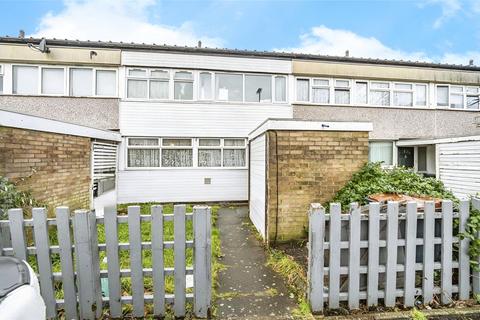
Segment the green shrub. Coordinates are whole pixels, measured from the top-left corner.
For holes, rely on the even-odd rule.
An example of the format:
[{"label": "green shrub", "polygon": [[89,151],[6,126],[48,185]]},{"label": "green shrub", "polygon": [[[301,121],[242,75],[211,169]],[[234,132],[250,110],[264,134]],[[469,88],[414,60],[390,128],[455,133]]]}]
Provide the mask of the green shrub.
[{"label": "green shrub", "polygon": [[347,208],[353,202],[357,202],[361,205],[366,204],[368,196],[377,193],[385,193],[404,194],[412,196],[428,196],[445,199],[450,199],[456,201],[455,197],[450,191],[446,190],[442,182],[434,178],[427,178],[414,172],[410,169],[403,167],[397,167],[393,169],[383,169],[380,163],[368,163],[358,172],[354,174],[352,178],[334,197],[332,202],[342,203],[342,207]]},{"label": "green shrub", "polygon": [[20,208],[24,209],[27,213],[31,211],[31,207],[40,206],[40,204],[33,198],[29,192],[22,191],[18,190],[16,186],[6,178],[0,176],[0,219],[4,219],[6,214],[7,210],[13,208]]}]

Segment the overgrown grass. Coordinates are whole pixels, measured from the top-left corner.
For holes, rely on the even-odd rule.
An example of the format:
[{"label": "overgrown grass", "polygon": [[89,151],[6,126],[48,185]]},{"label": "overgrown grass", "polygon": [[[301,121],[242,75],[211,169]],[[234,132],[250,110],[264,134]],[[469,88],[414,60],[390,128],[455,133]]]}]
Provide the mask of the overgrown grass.
[{"label": "overgrown grass", "polygon": [[[216,261],[221,256],[220,247],[219,231],[216,226],[217,214],[219,206],[215,205],[210,207],[212,208],[212,280],[215,289],[217,281],[217,273],[224,267]],[[140,206],[141,214],[150,214],[150,207],[158,203],[132,203],[119,205],[117,209],[119,215],[127,215],[128,206]],[[129,243],[129,232],[127,223],[120,223],[118,226],[118,243]],[[142,222],[140,227],[142,243],[151,241],[151,222]],[[130,256],[128,250],[121,250],[119,253],[119,263],[121,269],[130,269]],[[164,241],[173,241],[174,230],[173,221],[164,221]],[[164,249],[164,267],[174,267],[174,253],[173,249]],[[152,268],[152,250],[142,250],[142,258],[143,268]],[[122,296],[131,296],[131,279],[121,277],[121,284]],[[58,254],[51,254],[52,272],[61,272],[60,258]],[[165,276],[165,289],[166,293],[174,293],[174,276]],[[145,294],[153,294],[153,277],[144,277],[144,282]],[[193,240],[193,222],[189,219],[186,223],[186,240]],[[105,228],[103,224],[98,224],[97,227],[99,244],[105,243]],[[189,267],[193,266],[193,248],[186,248],[186,266]],[[50,239],[50,245],[58,245],[56,227],[51,227],[49,233]],[[107,270],[108,266],[108,261],[106,261],[106,252],[103,251],[99,254],[101,270]],[[55,283],[55,291],[57,300],[63,298],[62,283]],[[173,213],[173,204],[162,204],[164,214],[169,214]],[[38,271],[36,256],[29,256],[29,263],[37,273]],[[145,314],[150,316],[153,312],[153,305],[145,304]],[[126,316],[132,312],[132,305],[123,305],[123,312]],[[187,205],[187,212],[193,212],[193,205]],[[33,237],[27,236],[30,245],[33,245]],[[172,314],[168,313],[166,319],[172,318]],[[105,316],[108,316],[108,307],[105,311]],[[192,292],[191,287],[186,292]],[[191,310],[191,305],[187,307]]]}]

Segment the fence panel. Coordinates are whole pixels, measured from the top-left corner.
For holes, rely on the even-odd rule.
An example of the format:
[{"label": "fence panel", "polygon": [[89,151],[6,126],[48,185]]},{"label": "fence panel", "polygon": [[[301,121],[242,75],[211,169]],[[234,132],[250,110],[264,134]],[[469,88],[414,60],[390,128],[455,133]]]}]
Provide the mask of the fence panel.
[{"label": "fence panel", "polygon": [[[473,274],[473,290],[474,294],[480,294],[480,272],[478,271],[474,271]],[[480,210],[480,197],[474,197],[472,200],[472,207],[477,210]],[[480,265],[480,256],[477,260],[478,265]],[[477,235],[477,238],[480,238],[480,230]]]},{"label": "fence panel", "polygon": [[[47,218],[45,209],[37,208],[33,210],[33,219],[24,219],[22,209],[8,209],[9,220],[0,220],[0,228],[8,231],[12,238],[0,237],[0,255],[14,255],[25,260],[32,256],[36,256],[34,269],[38,268],[41,293],[47,307],[47,318],[56,318],[58,309],[64,309],[66,318],[71,319],[99,319],[102,315],[104,307],[108,307],[109,317],[120,319],[123,315],[122,305],[128,304],[133,306],[133,317],[144,317],[146,303],[153,303],[155,316],[165,316],[165,304],[173,304],[175,316],[184,316],[186,312],[186,302],[193,302],[194,315],[198,318],[207,318],[211,300],[211,208],[204,206],[195,206],[192,213],[186,213],[186,205],[175,205],[173,214],[164,214],[162,206],[151,206],[151,215],[142,215],[138,206],[128,208],[128,216],[117,215],[116,208],[105,208],[105,217],[96,217],[94,212],[83,210],[76,210],[71,218],[67,207],[56,208],[56,219]],[[152,268],[144,268],[142,257],[142,250],[152,250]],[[166,275],[175,277],[174,294],[165,294],[165,283]],[[164,249],[173,250],[174,268],[164,266]],[[151,241],[142,242],[142,222],[150,223]],[[165,241],[165,231],[170,232],[169,226],[164,229],[164,220],[174,224],[173,237],[175,241]],[[128,227],[128,243],[119,243],[119,229],[122,225]],[[125,295],[121,280],[126,278],[131,278],[132,296]],[[153,277],[153,294],[144,290],[144,277]],[[194,249],[193,268],[186,265],[186,249]],[[194,275],[193,294],[186,292],[186,276]],[[120,258],[125,256],[127,250],[130,260],[130,269],[121,269]],[[193,241],[187,238],[187,221],[193,220]],[[53,270],[53,255],[59,254],[61,271]],[[105,292],[106,296],[102,297],[101,279],[108,279],[108,288]],[[100,269],[100,256],[106,253],[106,270]],[[99,243],[99,230],[103,228],[105,235],[105,243]],[[54,290],[62,290],[64,298],[55,300],[55,295],[60,292]],[[49,243],[55,236],[58,240],[58,245]],[[63,284],[61,288],[54,287],[55,282]],[[33,229],[33,234],[27,229]]]},{"label": "fence panel", "polygon": [[[353,204],[349,213],[341,214],[339,204],[331,204],[329,214],[318,204],[312,204],[309,211],[308,276],[308,298],[313,312],[322,312],[327,301],[329,309],[339,308],[341,302],[345,302],[349,309],[358,309],[361,303],[370,306],[376,305],[381,298],[385,306],[394,307],[400,300],[406,308],[415,306],[418,298],[427,305],[438,297],[441,304],[450,304],[454,299],[465,300],[470,297],[472,281],[475,289],[476,276],[470,266],[468,251],[469,241],[453,233],[458,220],[459,233],[465,230],[469,214],[470,201],[460,201],[458,213],[453,211],[453,202],[446,199],[438,210],[432,200],[420,205],[415,202],[402,203],[388,202],[385,206],[378,203],[372,203],[362,209]],[[346,293],[339,289],[339,278],[348,280],[348,287]],[[349,237],[349,241],[342,241],[341,228],[343,222]],[[341,267],[340,260],[348,261],[348,265]],[[458,246],[459,250],[458,257],[453,250]],[[327,266],[322,258],[328,256]],[[480,200],[476,205],[480,206]]]}]

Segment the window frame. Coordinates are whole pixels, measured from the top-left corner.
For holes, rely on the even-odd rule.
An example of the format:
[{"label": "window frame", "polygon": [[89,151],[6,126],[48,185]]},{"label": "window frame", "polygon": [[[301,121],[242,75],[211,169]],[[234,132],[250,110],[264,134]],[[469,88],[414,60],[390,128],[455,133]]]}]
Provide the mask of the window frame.
[{"label": "window frame", "polygon": [[[476,97],[480,99],[480,86],[468,85],[462,85],[446,83],[435,84],[435,107],[439,109],[448,110],[459,111],[463,111],[480,112],[480,100],[479,103],[479,109],[468,109],[468,97]],[[445,106],[438,106],[438,87],[448,87],[448,104]],[[454,108],[451,106],[452,100],[452,95],[461,95],[463,98],[463,104],[462,108]],[[452,87],[461,87],[463,92],[452,92]],[[468,92],[468,89],[477,88],[477,93]]]},{"label": "window frame", "polygon": [[[198,81],[197,88],[197,100],[200,101],[215,101],[215,93],[216,95],[215,88],[215,73],[211,71],[207,71],[200,70],[197,74]],[[210,76],[210,98],[206,99],[200,97],[201,87],[201,74],[209,74]]]},{"label": "window frame", "polygon": [[0,95],[4,95],[5,93],[4,87],[5,77],[5,66],[2,64],[0,64],[0,78],[3,80],[0,83]]},{"label": "window frame", "polygon": [[[331,91],[330,103],[332,103],[332,99],[331,98],[333,98],[333,102],[335,105],[346,106],[352,105],[352,94],[353,90],[352,85],[352,81],[348,79],[338,78],[333,78],[330,85],[331,85]],[[337,103],[336,100],[336,94],[335,94],[337,89],[347,91],[349,92],[349,103],[347,104]],[[349,82],[347,87],[339,86],[338,87],[336,83],[338,81],[345,81]]]},{"label": "window frame", "polygon": [[[392,90],[391,95],[391,106],[396,107],[414,107],[416,103],[415,98],[416,85],[418,84],[407,82],[393,82]],[[412,99],[411,101],[411,105],[399,105],[395,104],[395,93],[407,93],[411,94]],[[396,85],[409,85],[412,87],[409,89],[402,89],[396,88]]]},{"label": "window frame", "polygon": [[[214,89],[213,87],[214,92],[213,101],[223,103],[237,104],[242,103],[256,103],[258,104],[260,102],[246,102],[245,99],[245,73],[238,72],[234,71],[230,72],[226,71],[217,71],[215,72],[214,73],[214,80],[213,78]],[[221,75],[222,74],[237,75],[241,75],[242,77],[242,100],[239,101],[221,100],[217,98],[216,83],[217,85],[217,75]],[[254,73],[251,74],[254,75]]]},{"label": "window frame", "polygon": [[[248,169],[248,139],[245,137],[175,137],[130,136],[125,138],[124,163],[125,170],[139,171],[146,170],[207,170],[234,170],[239,169],[243,170]],[[159,167],[137,167],[128,165],[128,151],[131,149],[138,149],[159,150]],[[162,157],[163,149],[192,149],[192,166],[182,167],[168,167],[162,166]],[[202,149],[221,149],[221,166],[211,167],[203,167],[198,165],[198,152]],[[224,154],[224,149],[241,149],[245,150],[245,166],[238,167],[224,166],[223,160]],[[184,139],[191,140],[191,146],[163,146],[163,139]],[[137,145],[129,145],[131,139],[154,139],[158,141],[158,145],[141,146]],[[220,146],[200,146],[199,143],[200,139],[220,139]],[[225,146],[224,141],[227,139],[236,139],[243,140],[244,142],[243,146]]]},{"label": "window frame", "polygon": [[[288,102],[288,78],[286,75],[282,75],[276,74],[274,75],[272,75],[272,103],[279,104],[287,104]],[[277,78],[283,78],[285,81],[285,100],[281,101],[276,99],[276,82]]]},{"label": "window frame", "polygon": [[[313,103],[323,105],[327,104],[331,104],[332,92],[332,88],[331,79],[327,78],[323,78],[315,77],[316,78],[311,78],[309,81],[309,100]],[[328,101],[327,103],[315,102],[313,100],[313,95],[314,89],[328,89]],[[328,85],[315,85],[316,80],[324,81],[328,81]]]},{"label": "window frame", "polygon": [[[168,87],[170,88],[169,93],[169,97],[170,95],[170,90],[173,90],[173,101],[194,101],[199,99],[196,99],[195,82],[196,75],[194,70],[174,69],[172,69],[169,74],[170,76],[170,85],[172,88]],[[191,83],[192,85],[192,99],[176,99],[175,94],[175,83],[177,82],[182,82]],[[192,75],[191,79],[175,79],[175,74],[179,72],[182,72],[189,73]],[[149,76],[149,83],[151,79],[152,79],[150,75],[151,75],[151,71],[150,69]],[[164,100],[166,99],[162,99],[160,100]],[[164,70],[167,71],[169,70]],[[199,85],[199,80],[198,83]]]}]

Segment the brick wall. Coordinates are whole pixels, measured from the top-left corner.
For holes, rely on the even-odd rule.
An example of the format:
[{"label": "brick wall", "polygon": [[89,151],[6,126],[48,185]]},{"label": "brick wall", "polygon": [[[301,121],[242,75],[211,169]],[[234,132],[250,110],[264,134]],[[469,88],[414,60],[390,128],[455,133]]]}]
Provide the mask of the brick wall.
[{"label": "brick wall", "polygon": [[268,210],[267,231],[269,241],[274,241],[276,232],[278,242],[306,237],[308,222],[307,213],[310,203],[315,202],[324,203],[332,199],[333,195],[348,182],[352,175],[362,167],[368,160],[368,132],[300,131],[269,131],[268,136],[268,181],[267,192]]},{"label": "brick wall", "polygon": [[19,189],[30,191],[35,199],[48,205],[51,214],[53,208],[60,205],[68,206],[72,209],[90,208],[90,169],[91,143],[89,138],[6,127],[0,127],[0,175],[5,176],[17,184]]}]

